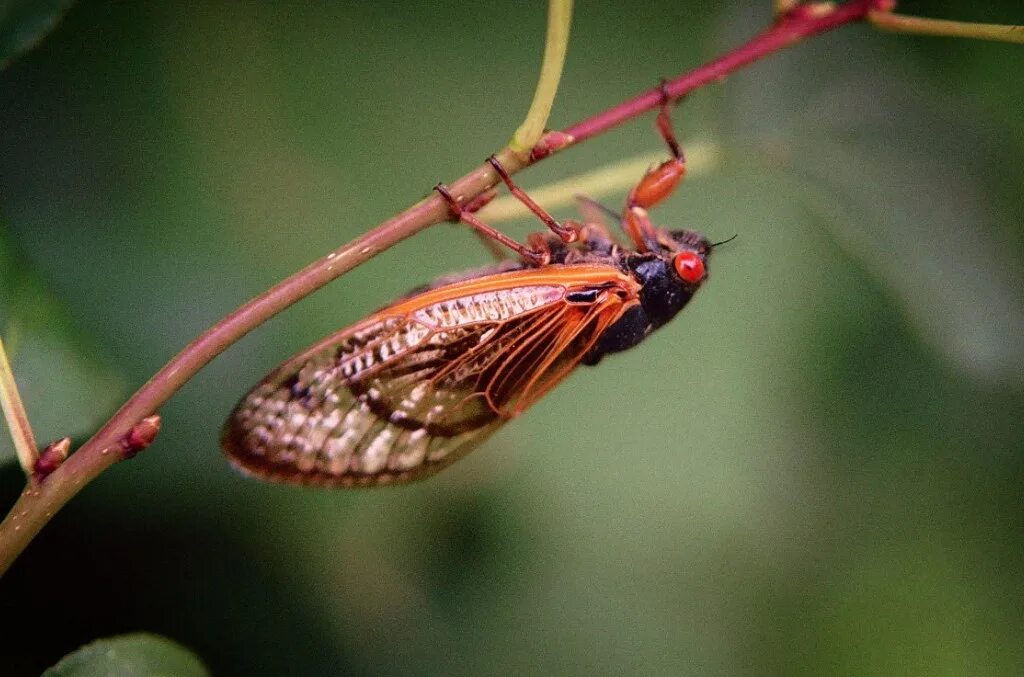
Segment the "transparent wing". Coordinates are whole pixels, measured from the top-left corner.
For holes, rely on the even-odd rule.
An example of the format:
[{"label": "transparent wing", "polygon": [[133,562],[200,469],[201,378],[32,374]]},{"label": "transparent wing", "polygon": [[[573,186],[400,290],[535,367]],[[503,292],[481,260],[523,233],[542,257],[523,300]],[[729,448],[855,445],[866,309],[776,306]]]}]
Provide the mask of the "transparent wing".
[{"label": "transparent wing", "polygon": [[364,486],[406,482],[427,476],[452,463],[488,437],[508,419],[520,413],[567,375],[580,361],[602,332],[635,300],[635,283],[617,273],[609,280],[608,268],[602,283],[567,272],[543,285],[533,270],[494,276],[490,290],[485,278],[430,291],[404,301],[330,337],[279,367],[241,401],[223,428],[222,443],[232,460],[246,472],[271,480],[323,486]]}]

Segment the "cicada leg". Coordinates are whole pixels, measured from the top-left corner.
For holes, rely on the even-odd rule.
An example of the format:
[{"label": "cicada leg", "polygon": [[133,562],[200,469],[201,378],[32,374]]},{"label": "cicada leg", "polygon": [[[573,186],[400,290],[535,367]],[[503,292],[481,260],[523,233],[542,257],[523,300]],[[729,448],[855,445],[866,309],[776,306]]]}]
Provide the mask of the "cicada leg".
[{"label": "cicada leg", "polygon": [[[530,237],[527,245],[523,245],[479,219],[474,212],[489,200],[490,196],[483,202],[472,201],[464,206],[459,204],[444,184],[438,184],[435,188],[448,203],[449,207],[462,223],[472,226],[484,241],[496,242],[516,252],[523,258],[535,265],[545,265],[550,261],[551,253],[550,248],[543,237]],[[515,183],[496,157],[490,156],[488,161],[509,189],[510,193],[520,201],[566,244],[579,240],[578,227],[574,222],[560,223],[530,197]],[[488,248],[500,259],[500,251],[489,243]]]},{"label": "cicada leg", "polygon": [[488,161],[508,188],[511,194],[521,202],[533,213],[554,233],[566,244],[574,242],[578,239],[578,230],[570,225],[560,223],[515,183],[496,157],[492,155],[488,159]]},{"label": "cicada leg", "polygon": [[488,251],[496,262],[503,262],[507,257],[507,251],[496,241],[478,229],[474,228],[473,233],[477,236],[481,243]]},{"label": "cicada leg", "polygon": [[[484,233],[473,227],[472,232],[478,239],[481,243],[488,251],[496,262],[502,262],[508,257],[508,250],[496,241]],[[463,206],[463,210],[474,214],[484,207],[497,197],[497,189],[491,189],[470,200]]]},{"label": "cicada leg", "polygon": [[656,122],[658,130],[669,149],[671,157],[659,165],[650,169],[628,196],[623,218],[623,229],[639,250],[652,250],[658,248],[656,231],[647,214],[647,210],[667,198],[682,180],[686,171],[684,153],[676,137],[670,117],[671,102],[664,82],[661,83],[662,103]]},{"label": "cicada leg", "polygon": [[[524,259],[538,266],[547,264],[550,260],[550,251],[546,248],[540,248],[524,245],[513,239],[479,219],[472,211],[459,204],[444,184],[436,184],[435,189],[448,203],[449,208],[460,221],[470,226],[485,240],[498,243],[514,251]],[[500,251],[488,245],[492,252],[499,255]]]}]

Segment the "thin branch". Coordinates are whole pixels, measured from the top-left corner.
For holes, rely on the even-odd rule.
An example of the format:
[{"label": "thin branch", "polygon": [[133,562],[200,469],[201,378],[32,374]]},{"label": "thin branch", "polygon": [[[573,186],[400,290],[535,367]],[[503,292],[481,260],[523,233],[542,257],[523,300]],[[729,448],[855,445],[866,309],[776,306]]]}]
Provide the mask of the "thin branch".
[{"label": "thin branch", "polygon": [[[207,363],[253,329],[292,304],[393,245],[449,217],[447,204],[437,195],[421,201],[362,236],[318,260],[234,311],[187,346],[135,393],[102,428],[38,486],[28,486],[0,526],[0,575],[8,568],[50,518],[90,481],[122,457],[112,452],[140,421],[154,412]],[[810,36],[865,18],[866,14],[887,0],[853,0],[822,16],[817,2],[808,13],[794,10],[743,45],[720,58],[667,83],[669,94],[675,100],[744,66]],[[559,141],[548,145],[547,154],[598,135],[659,105],[662,91],[656,88],[584,121],[563,132],[548,133]],[[494,187],[499,178],[487,163],[449,185],[452,194],[469,200]],[[538,158],[525,159],[508,148],[498,153],[498,159],[510,173],[517,172]]]},{"label": "thin branch", "polygon": [[[800,5],[778,19],[775,24],[746,43],[721,57],[666,83],[665,87],[671,99],[676,100],[700,87],[720,81],[731,73],[751,63],[809,37],[864,18],[871,11],[888,4],[887,0],[854,0],[834,7],[825,3],[811,3]],[[662,99],[662,88],[655,87],[636,97],[561,131],[572,139],[569,145],[581,142],[659,106]]]},{"label": "thin branch", "polygon": [[32,429],[18,389],[2,338],[0,338],[0,405],[3,411],[19,462],[27,476],[32,477],[38,456],[38,449]]},{"label": "thin branch", "polygon": [[903,15],[885,11],[873,11],[868,13],[868,21],[877,28],[894,32],[936,36],[976,39],[1024,44],[1024,26],[960,22]]},{"label": "thin branch", "polygon": [[528,155],[542,135],[547,124],[560,81],[568,46],[573,4],[572,0],[549,0],[549,7],[545,49],[540,73],[532,102],[524,121],[514,134],[509,146],[512,151],[522,155]]}]

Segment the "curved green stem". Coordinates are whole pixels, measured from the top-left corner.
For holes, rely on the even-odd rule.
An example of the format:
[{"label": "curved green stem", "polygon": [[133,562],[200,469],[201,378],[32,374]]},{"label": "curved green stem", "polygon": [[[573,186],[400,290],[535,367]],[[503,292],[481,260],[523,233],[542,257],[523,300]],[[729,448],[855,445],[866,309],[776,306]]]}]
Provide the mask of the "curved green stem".
[{"label": "curved green stem", "polygon": [[524,121],[515,132],[509,145],[510,149],[521,155],[529,154],[543,133],[551,111],[560,81],[568,46],[573,4],[572,0],[549,0],[548,20],[544,54],[540,73],[532,102]]},{"label": "curved green stem", "polygon": [[6,420],[18,460],[26,475],[32,476],[38,456],[38,449],[34,435],[18,389],[2,338],[0,338],[0,405]]}]

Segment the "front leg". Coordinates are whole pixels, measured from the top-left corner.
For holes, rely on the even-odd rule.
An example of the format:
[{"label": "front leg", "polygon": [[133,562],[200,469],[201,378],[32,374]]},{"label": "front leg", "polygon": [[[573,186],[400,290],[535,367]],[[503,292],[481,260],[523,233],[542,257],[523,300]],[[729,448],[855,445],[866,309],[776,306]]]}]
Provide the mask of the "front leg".
[{"label": "front leg", "polygon": [[674,132],[669,112],[670,108],[670,100],[662,82],[662,91],[663,99],[657,121],[658,130],[668,146],[672,157],[648,171],[638,184],[629,194],[623,217],[623,228],[639,251],[657,251],[658,247],[656,231],[647,214],[647,210],[664,200],[674,191],[685,175],[686,170],[684,154]]},{"label": "front leg", "polygon": [[550,250],[544,245],[528,240],[528,245],[523,245],[479,219],[473,212],[462,206],[445,185],[439,183],[434,188],[448,204],[450,210],[458,220],[470,226],[485,238],[492,240],[516,252],[528,263],[535,266],[545,265],[550,261],[551,255]]}]

